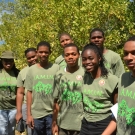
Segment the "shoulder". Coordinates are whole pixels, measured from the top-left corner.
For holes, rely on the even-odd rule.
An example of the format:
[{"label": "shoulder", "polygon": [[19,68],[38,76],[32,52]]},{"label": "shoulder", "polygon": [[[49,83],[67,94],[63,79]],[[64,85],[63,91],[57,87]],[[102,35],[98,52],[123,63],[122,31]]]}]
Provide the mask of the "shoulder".
[{"label": "shoulder", "polygon": [[126,72],[122,74],[120,78],[121,80],[126,79],[127,81],[127,77],[128,79],[131,75],[131,72]]},{"label": "shoulder", "polygon": [[21,70],[19,74],[21,74],[25,73],[29,70],[29,66],[27,66],[25,67]]},{"label": "shoulder", "polygon": [[58,64],[64,59],[63,55],[61,55],[57,57],[55,61],[56,64]]},{"label": "shoulder", "polygon": [[111,50],[108,50],[109,55],[112,55],[110,56],[120,58],[120,55],[117,53]]}]

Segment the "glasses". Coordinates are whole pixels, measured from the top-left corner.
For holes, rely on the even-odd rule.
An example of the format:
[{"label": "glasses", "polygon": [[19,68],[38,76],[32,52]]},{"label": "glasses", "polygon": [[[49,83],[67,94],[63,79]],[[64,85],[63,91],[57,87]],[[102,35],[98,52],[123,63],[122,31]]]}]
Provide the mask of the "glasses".
[{"label": "glasses", "polygon": [[5,62],[14,62],[14,59],[1,59]]}]

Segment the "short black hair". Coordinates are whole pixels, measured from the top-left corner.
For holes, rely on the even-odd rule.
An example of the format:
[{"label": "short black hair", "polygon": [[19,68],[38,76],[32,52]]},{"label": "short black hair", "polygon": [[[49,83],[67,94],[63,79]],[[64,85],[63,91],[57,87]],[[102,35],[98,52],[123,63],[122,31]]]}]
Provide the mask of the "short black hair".
[{"label": "short black hair", "polygon": [[90,35],[89,35],[91,39],[91,37],[92,33],[96,31],[98,31],[102,33],[103,37],[105,36],[105,35],[102,29],[98,28],[95,28],[90,31]]},{"label": "short black hair", "polygon": [[24,52],[26,57],[27,53],[32,52],[30,51],[36,52],[36,48],[27,48]]},{"label": "short black hair", "polygon": [[82,55],[81,53],[82,56],[84,52],[89,49],[94,51],[101,59],[99,66],[100,66],[101,70],[101,76],[106,77],[108,76],[108,70],[106,69],[104,64],[105,60],[103,54],[101,50],[98,46],[93,43],[88,43],[90,44],[85,45],[82,51]]},{"label": "short black hair", "polygon": [[40,46],[44,46],[48,47],[50,52],[51,52],[51,48],[50,43],[45,41],[42,41],[38,43],[37,46],[37,50],[38,50]]},{"label": "short black hair", "polygon": [[64,49],[70,47],[75,47],[76,48],[78,53],[79,53],[79,49],[77,45],[73,43],[71,43],[67,44],[65,47],[64,45]]},{"label": "short black hair", "polygon": [[131,41],[135,41],[135,36],[134,34],[131,38],[130,36],[126,42]]},{"label": "short black hair", "polygon": [[58,37],[59,41],[61,37],[65,35],[69,36],[70,38],[71,39],[72,39],[71,35],[67,32],[62,32],[62,33],[58,35]]}]

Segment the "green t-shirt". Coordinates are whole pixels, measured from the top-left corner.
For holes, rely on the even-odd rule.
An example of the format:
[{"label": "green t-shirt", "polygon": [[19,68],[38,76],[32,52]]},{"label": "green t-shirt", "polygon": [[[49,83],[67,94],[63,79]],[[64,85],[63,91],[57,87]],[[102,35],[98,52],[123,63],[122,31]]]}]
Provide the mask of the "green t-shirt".
[{"label": "green t-shirt", "polygon": [[124,66],[120,57],[119,54],[116,53],[110,50],[106,50],[108,51],[105,53],[104,52],[104,57],[106,61],[105,62],[105,66],[108,70],[108,71],[114,75],[118,76],[116,77],[121,77],[119,76],[125,72],[124,67]]},{"label": "green t-shirt", "polygon": [[[17,87],[24,87],[24,84],[28,70],[29,70],[29,66],[28,66],[24,68],[20,71],[20,72],[17,78]],[[26,96],[27,90],[25,89],[24,102],[25,104],[26,102]]]},{"label": "green t-shirt", "polygon": [[92,122],[100,121],[106,118],[110,115],[111,115],[110,107],[112,107],[112,96],[115,89],[116,87],[117,89],[118,79],[116,76],[109,73],[107,78],[105,77],[101,77],[96,79],[92,79],[89,73],[85,73],[84,79],[83,92],[83,96],[84,112],[84,116],[87,121]]},{"label": "green t-shirt", "polygon": [[17,80],[13,72],[12,71],[9,75],[6,71],[2,70],[1,69],[0,76],[0,110],[7,110],[14,109],[16,106],[16,88]]},{"label": "green t-shirt", "polygon": [[59,70],[55,76],[55,80],[53,96],[56,99],[58,99],[60,108],[58,116],[58,120],[57,120],[59,127],[63,128],[63,129],[80,131],[81,123],[83,112],[82,95],[82,88],[84,71],[82,67],[80,67],[76,72],[72,73],[66,72],[65,69],[61,69],[60,72]]},{"label": "green t-shirt", "polygon": [[29,66],[29,70],[27,74],[25,83],[25,87],[28,91],[32,91],[32,101],[31,110],[33,118],[40,118],[46,116],[50,114],[52,114],[53,108],[53,98],[52,94],[53,90],[54,76],[59,69],[59,66],[57,64],[53,64],[49,63],[49,66],[45,68],[39,67],[40,66],[36,64],[30,67]]},{"label": "green t-shirt", "polygon": [[[67,64],[66,63],[63,55],[60,55],[60,56],[56,58],[55,63],[59,65],[60,67],[60,69],[65,69],[65,68]],[[78,61],[78,65],[81,66],[82,66],[82,62],[81,55],[80,56],[80,57]],[[81,54],[81,50],[80,53]]]},{"label": "green t-shirt", "polygon": [[125,73],[121,76],[118,87],[118,108],[117,125],[117,135],[135,135],[135,78],[131,76],[131,72],[126,72],[128,73]]}]

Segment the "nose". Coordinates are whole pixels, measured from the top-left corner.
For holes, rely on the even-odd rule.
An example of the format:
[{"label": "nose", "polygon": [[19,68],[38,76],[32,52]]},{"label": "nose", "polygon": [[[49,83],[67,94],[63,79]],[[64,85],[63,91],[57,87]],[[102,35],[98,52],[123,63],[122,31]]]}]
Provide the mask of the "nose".
[{"label": "nose", "polygon": [[128,61],[129,60],[132,59],[132,54],[130,52],[127,56]]},{"label": "nose", "polygon": [[65,45],[67,45],[67,41],[65,39],[64,44]]}]

